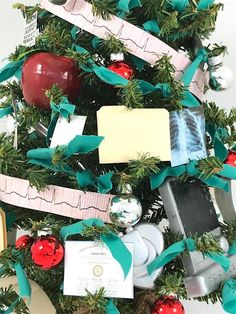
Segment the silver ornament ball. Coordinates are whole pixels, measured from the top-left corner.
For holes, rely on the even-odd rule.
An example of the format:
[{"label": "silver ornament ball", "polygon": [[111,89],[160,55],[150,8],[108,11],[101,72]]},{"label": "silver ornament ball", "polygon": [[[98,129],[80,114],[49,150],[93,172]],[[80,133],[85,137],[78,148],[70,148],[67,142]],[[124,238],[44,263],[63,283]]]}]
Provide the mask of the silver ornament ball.
[{"label": "silver ornament ball", "polygon": [[119,194],[121,195],[114,196],[111,201],[110,216],[111,221],[116,225],[120,227],[125,228],[130,227],[136,224],[140,219],[142,215],[142,206],[140,202],[134,195],[130,194]]},{"label": "silver ornament ball", "polygon": [[209,76],[210,74],[209,82],[209,86],[211,90],[216,91],[222,91],[227,90],[232,86],[233,82],[233,73],[228,67],[224,66],[220,57],[214,57],[209,59]]}]

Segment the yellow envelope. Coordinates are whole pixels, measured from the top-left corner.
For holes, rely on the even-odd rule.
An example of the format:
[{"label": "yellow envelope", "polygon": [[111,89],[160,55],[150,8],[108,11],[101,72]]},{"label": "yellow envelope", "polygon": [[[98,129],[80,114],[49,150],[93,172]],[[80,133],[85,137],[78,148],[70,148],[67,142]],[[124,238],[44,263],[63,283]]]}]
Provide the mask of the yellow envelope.
[{"label": "yellow envelope", "polygon": [[4,249],[8,248],[7,247],[7,237],[6,224],[6,220],[5,213],[0,207],[0,252]]},{"label": "yellow envelope", "polygon": [[169,124],[169,112],[165,109],[152,108],[136,109],[129,110],[124,106],[103,106],[97,113],[98,135],[106,137],[99,146],[99,160],[101,164],[112,163],[122,163],[130,161],[132,159],[137,159],[139,153],[150,153],[150,156],[158,157],[163,161],[169,161],[171,158],[170,131]]}]

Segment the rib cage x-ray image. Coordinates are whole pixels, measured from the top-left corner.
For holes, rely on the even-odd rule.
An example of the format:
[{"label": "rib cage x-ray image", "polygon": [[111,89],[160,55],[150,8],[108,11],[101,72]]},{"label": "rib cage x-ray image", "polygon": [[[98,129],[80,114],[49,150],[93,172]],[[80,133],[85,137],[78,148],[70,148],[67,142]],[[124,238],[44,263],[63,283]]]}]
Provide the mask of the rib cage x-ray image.
[{"label": "rib cage x-ray image", "polygon": [[207,154],[205,142],[205,120],[203,110],[202,108],[193,108],[189,109],[184,109],[181,111],[175,111],[170,113],[170,125],[171,147],[171,165],[172,167],[188,163],[189,160],[195,160],[207,157]]}]

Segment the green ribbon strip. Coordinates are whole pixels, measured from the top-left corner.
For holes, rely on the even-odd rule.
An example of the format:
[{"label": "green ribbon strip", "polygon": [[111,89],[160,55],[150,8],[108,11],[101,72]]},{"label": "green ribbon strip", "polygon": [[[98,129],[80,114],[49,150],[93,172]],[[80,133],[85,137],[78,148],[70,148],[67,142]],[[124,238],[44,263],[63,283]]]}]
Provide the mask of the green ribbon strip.
[{"label": "green ribbon strip", "polygon": [[[111,232],[108,234],[104,234],[106,233],[101,234],[100,239],[106,244],[110,251],[112,255],[118,262],[121,266],[125,277],[126,278],[130,270],[132,263],[132,255],[118,236]],[[60,237],[64,242],[68,236],[78,234],[82,235],[84,230],[88,227],[96,226],[101,227],[106,227],[102,220],[98,219],[90,218],[92,219],[87,219],[68,226],[62,227],[60,231]]]},{"label": "green ribbon strip", "polygon": [[0,118],[2,118],[7,115],[13,113],[14,111],[12,106],[7,106],[9,107],[1,108],[0,109]]},{"label": "green ribbon strip", "polygon": [[224,311],[226,311],[228,313],[235,314],[236,312],[236,280],[232,279],[228,279],[224,284],[222,292],[222,304]]},{"label": "green ribbon strip", "polygon": [[224,164],[223,169],[218,172],[217,175],[213,175],[207,179],[201,177],[200,173],[196,166],[198,162],[196,161],[191,161],[187,164],[174,167],[167,167],[162,169],[159,173],[153,174],[150,178],[151,189],[153,190],[159,187],[165,180],[169,176],[176,177],[186,173],[190,176],[196,177],[205,183],[206,185],[222,189],[228,192],[230,188],[229,181],[224,178],[232,179],[236,180],[236,168],[232,166]]},{"label": "green ribbon strip", "polygon": [[47,144],[49,144],[55,129],[59,116],[61,116],[66,119],[67,119],[71,116],[69,115],[73,115],[75,110],[75,106],[69,102],[68,98],[64,96],[63,96],[59,104],[54,103],[56,102],[50,101],[50,106],[52,110],[51,116],[51,120],[49,125],[48,128],[46,140]]},{"label": "green ribbon strip", "polygon": [[144,30],[148,32],[152,32],[158,34],[160,32],[160,28],[156,20],[148,20],[150,21],[146,21],[143,25]]},{"label": "green ribbon strip", "polygon": [[217,263],[222,267],[225,272],[228,272],[230,267],[230,262],[229,258],[228,258],[224,255],[222,253],[210,252],[204,252],[203,255],[211,259],[216,263]]},{"label": "green ribbon strip", "polygon": [[141,6],[141,2],[138,0],[119,0],[117,4],[117,6],[118,10],[123,11],[126,13],[129,13],[131,9],[132,9],[138,6]]},{"label": "green ribbon strip", "polygon": [[[164,266],[168,263],[186,250],[190,251],[191,252],[196,251],[196,245],[194,240],[190,238],[187,238],[175,243],[170,246],[165,250],[152,262],[147,266],[147,270],[149,275],[151,275],[155,270],[160,268]],[[204,252],[203,254],[207,257],[212,259],[213,261],[217,263],[223,268],[225,272],[228,272],[230,265],[230,261],[227,257],[220,253],[210,252]]]},{"label": "green ribbon strip", "polygon": [[19,290],[20,294],[19,292],[21,298],[29,298],[29,302],[30,301],[31,293],[31,287],[23,269],[21,264],[20,263],[16,263],[14,266],[14,270],[15,269],[18,282]]},{"label": "green ribbon strip", "polygon": [[4,66],[0,71],[0,83],[5,82],[3,81],[7,80],[16,74],[22,66],[24,62],[25,59],[21,59],[23,60],[9,62],[9,63]]},{"label": "green ribbon strip", "polygon": [[[19,296],[11,305],[8,309],[3,312],[0,312],[1,313],[6,314],[10,314],[14,312],[14,309],[21,298],[22,299],[28,298],[29,302],[30,301],[31,295],[31,287],[23,269],[21,264],[18,262],[13,265],[14,270],[15,268],[16,274],[19,290]],[[0,271],[0,277],[4,271],[4,269],[3,267]]]},{"label": "green ribbon strip", "polygon": [[170,246],[165,250],[153,261],[147,266],[147,270],[149,275],[151,275],[155,270],[160,268],[164,266],[186,250],[192,252],[196,250],[196,245],[194,240],[190,238],[187,238],[175,243]]},{"label": "green ribbon strip", "polygon": [[55,148],[41,148],[29,150],[27,153],[27,157],[31,160],[28,161],[33,164],[39,165],[57,172],[57,171],[62,172],[71,172],[71,168],[67,165],[59,166],[55,165],[53,161],[53,157],[57,149],[62,153],[65,160],[74,154],[85,154],[97,148],[101,142],[105,138],[101,136],[95,136],[77,135],[66,145],[61,145]]},{"label": "green ribbon strip", "polygon": [[208,123],[206,126],[206,130],[209,134],[211,137],[213,144],[215,156],[219,158],[222,162],[224,162],[228,154],[228,151],[224,145],[223,142],[228,136],[229,138],[229,134],[226,128],[221,127],[217,127],[217,125],[215,124]]},{"label": "green ribbon strip", "polygon": [[100,193],[104,194],[109,192],[112,188],[112,184],[111,179],[113,175],[113,172],[111,171],[103,175],[101,175],[98,177],[94,176],[90,171],[84,170],[83,171],[79,172],[81,171],[76,172],[76,177],[78,184],[81,189],[84,189],[90,186],[96,187],[99,193]]},{"label": "green ribbon strip", "polygon": [[106,305],[106,314],[120,314],[119,310],[117,308],[114,304],[111,299],[109,299]]}]

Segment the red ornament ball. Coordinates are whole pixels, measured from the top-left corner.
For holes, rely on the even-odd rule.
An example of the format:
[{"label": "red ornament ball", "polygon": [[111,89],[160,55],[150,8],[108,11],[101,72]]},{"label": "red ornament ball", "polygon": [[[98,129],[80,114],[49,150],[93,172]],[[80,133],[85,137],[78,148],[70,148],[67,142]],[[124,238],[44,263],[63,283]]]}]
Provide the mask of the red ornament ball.
[{"label": "red ornament ball", "polygon": [[129,80],[131,79],[134,73],[133,69],[127,64],[122,61],[114,61],[110,66],[109,64],[108,69],[120,75],[126,79]]},{"label": "red ornament ball", "polygon": [[183,306],[179,300],[172,296],[166,296],[155,301],[153,311],[152,309],[151,314],[185,314],[185,311]]},{"label": "red ornament ball", "polygon": [[62,91],[63,95],[67,96],[69,100],[73,103],[77,100],[80,92],[81,81],[79,76],[80,72],[74,61],[71,59],[63,56],[59,56],[45,52],[37,53],[27,58],[23,65],[21,82],[23,94],[26,102],[31,105],[34,105],[42,109],[50,109],[50,100],[45,96],[45,91],[51,88],[55,83]]},{"label": "red ornament ball", "polygon": [[225,164],[227,164],[231,166],[236,167],[236,152],[231,150],[232,151],[229,151],[228,155],[225,161]]},{"label": "red ornament ball", "polygon": [[45,235],[47,236],[42,236],[37,239],[33,244],[31,248],[31,256],[33,261],[35,265],[39,266],[40,268],[44,270],[48,270],[52,268],[53,266],[57,266],[62,260],[64,256],[64,248],[60,241],[54,236],[50,235]]},{"label": "red ornament ball", "polygon": [[15,245],[17,249],[24,249],[31,246],[32,244],[35,240],[34,238],[28,235],[23,235],[19,237],[16,241]]}]

